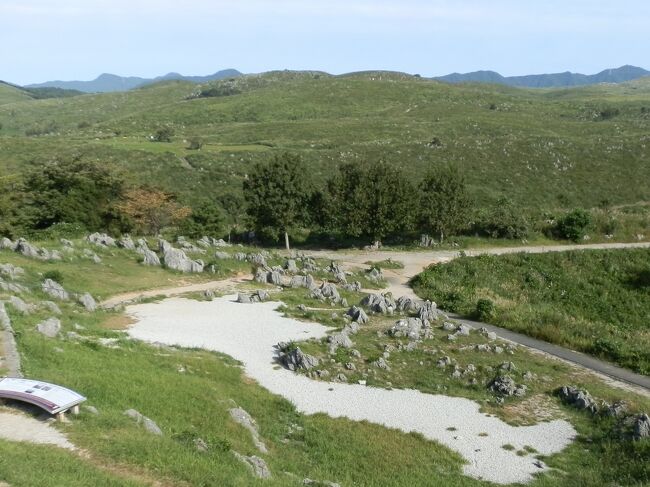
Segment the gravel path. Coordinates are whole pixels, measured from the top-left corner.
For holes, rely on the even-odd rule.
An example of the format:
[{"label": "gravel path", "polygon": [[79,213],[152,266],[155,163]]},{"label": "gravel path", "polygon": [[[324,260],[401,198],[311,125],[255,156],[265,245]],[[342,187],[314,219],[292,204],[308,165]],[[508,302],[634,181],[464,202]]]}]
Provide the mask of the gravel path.
[{"label": "gravel path", "polygon": [[[509,443],[519,449],[529,445],[546,456],[560,451],[572,442],[576,432],[568,422],[560,420],[524,427],[513,427],[496,418],[481,413],[479,404],[471,400],[423,393],[413,390],[388,390],[357,385],[316,381],[283,369],[276,369],[273,346],[281,341],[298,341],[326,336],[328,329],[321,325],[302,322],[284,317],[275,310],[280,303],[269,302],[251,305],[234,303],[235,296],[227,296],[208,302],[200,302],[179,298],[167,299],[161,302],[128,306],[126,311],[137,321],[128,334],[137,339],[187,347],[196,347],[225,353],[244,363],[247,374],[268,390],[291,401],[300,412],[307,414],[325,413],[333,417],[344,417],[358,421],[367,421],[408,432],[418,432],[428,439],[437,441],[462,455],[468,461],[463,471],[470,476],[502,484],[531,481],[532,475],[547,467],[535,465],[533,456],[519,456],[513,451],[503,450],[502,445]],[[447,431],[452,426],[456,431]]]},{"label": "gravel path", "polygon": [[0,411],[0,438],[4,440],[42,444],[54,445],[63,448],[73,450],[75,449],[74,445],[68,441],[65,435],[46,422],[14,412],[10,412]]}]

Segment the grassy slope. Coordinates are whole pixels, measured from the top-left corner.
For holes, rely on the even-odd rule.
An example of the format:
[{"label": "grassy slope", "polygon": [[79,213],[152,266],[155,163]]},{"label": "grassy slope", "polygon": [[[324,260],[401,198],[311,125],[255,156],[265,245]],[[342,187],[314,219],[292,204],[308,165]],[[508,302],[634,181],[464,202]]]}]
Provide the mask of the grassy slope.
[{"label": "grassy slope", "polygon": [[[316,179],[329,173],[333,165],[350,160],[385,159],[407,168],[415,180],[428,166],[451,161],[459,163],[466,171],[472,190],[480,202],[493,201],[505,193],[523,207],[594,206],[605,198],[616,204],[650,200],[648,187],[640,182],[650,179],[648,136],[650,116],[640,108],[650,108],[650,83],[640,81],[623,85],[579,89],[534,91],[482,85],[452,86],[405,76],[371,73],[337,78],[321,74],[270,73],[263,76],[237,79],[242,94],[215,98],[191,98],[198,88],[188,83],[169,83],[129,92],[34,101],[0,109],[0,123],[4,124],[0,167],[15,168],[34,158],[41,159],[57,154],[80,153],[122,166],[140,180],[159,181],[187,195],[217,193],[237,187],[253,162],[270,157],[268,152],[293,150],[301,153],[313,167]],[[145,138],[163,124],[173,126],[177,135],[173,144],[148,143]],[[25,130],[54,122],[56,129],[50,136],[24,138]],[[200,135],[207,143],[202,151],[185,151],[183,138]],[[594,114],[607,107],[620,109],[620,114],[610,120],[594,121]],[[436,136],[443,145],[433,149],[426,145]],[[90,127],[78,128],[80,122],[90,122]]]},{"label": "grassy slope", "polygon": [[0,105],[4,105],[16,103],[31,100],[32,98],[28,93],[17,88],[0,81]]},{"label": "grassy slope", "polygon": [[[257,421],[271,454],[264,456],[274,473],[274,479],[260,484],[272,486],[299,485],[303,478],[335,479],[346,485],[402,485],[425,484],[432,476],[452,486],[478,486],[486,484],[466,478],[461,474],[462,461],[457,455],[416,435],[406,435],[377,426],[327,418],[321,415],[305,417],[297,414],[290,404],[243,378],[239,365],[227,357],[202,351],[161,349],[123,339],[122,334],[106,328],[107,324],[119,321],[120,313],[99,311],[92,314],[84,313],[78,305],[62,303],[63,336],[72,330],[86,338],[48,339],[34,331],[35,324],[50,316],[42,310],[23,317],[9,307],[22,356],[24,375],[64,384],[85,394],[100,411],[98,417],[86,412],[64,428],[76,445],[91,453],[85,462],[73,454],[0,442],[0,477],[16,485],[142,485],[146,479],[159,479],[174,485],[257,485],[248,471],[228,452],[231,448],[245,454],[256,454],[248,433],[229,419],[228,409],[236,404],[245,408]],[[55,268],[64,275],[63,283],[71,291],[80,291],[87,287],[97,292],[115,292],[151,285],[156,278],[178,278],[176,274],[134,265],[132,257],[118,251],[111,261],[110,252],[100,252],[105,262],[90,269],[75,261],[51,265],[16,257],[13,253],[1,251],[0,260],[22,265],[27,272],[22,282],[38,288],[41,272]],[[151,437],[122,414],[128,408],[134,408],[155,419],[166,434],[163,438]],[[215,446],[208,454],[200,454],[186,438],[201,437]],[[56,462],[50,478],[28,470],[35,461],[47,466]],[[120,349],[107,348],[97,344],[98,338],[118,338]],[[39,290],[23,297],[30,302],[48,299]],[[90,273],[99,284],[93,285],[84,276]],[[26,451],[30,453],[26,460],[19,456]],[[281,472],[297,474],[295,479]],[[125,280],[114,280],[119,274]],[[384,458],[391,451],[391,460]]]},{"label": "grassy slope", "polygon": [[464,257],[446,264],[433,266],[415,279],[414,286],[418,293],[456,311],[467,314],[473,313],[478,298],[488,298],[495,302],[497,310],[492,322],[498,325],[605,358],[646,374],[650,373],[650,297],[647,280],[650,272],[650,249],[630,250],[582,251],[542,254],[518,254],[498,256]]},{"label": "grassy slope", "polygon": [[[74,443],[90,454],[82,459],[68,452],[1,442],[0,478],[14,485],[144,485],[147,479],[157,479],[172,485],[299,485],[302,478],[330,479],[345,485],[374,486],[404,486],[436,484],[455,486],[479,486],[488,484],[462,476],[462,459],[447,449],[413,434],[407,435],[375,425],[325,417],[299,415],[287,401],[272,395],[244,377],[238,364],[226,356],[195,350],[161,349],[124,339],[122,334],[107,327],[120,322],[120,312],[99,311],[89,315],[74,303],[62,304],[63,338],[49,339],[35,332],[34,325],[50,315],[41,311],[21,317],[9,305],[26,375],[64,384],[85,394],[100,412],[97,416],[84,412],[69,425],[62,426]],[[601,439],[597,436],[607,431],[607,424],[600,426],[567,409],[584,438],[551,462],[571,475],[556,473],[539,479],[533,486],[576,485],[576,481],[594,485],[616,478],[620,485],[633,485],[632,480],[647,477],[642,457],[648,453],[644,446]],[[18,263],[27,270],[22,282],[38,289],[42,271],[56,269],[64,276],[63,284],[72,291],[90,290],[102,294],[141,288],[181,277],[177,274],[136,265],[134,254],[114,250],[98,252],[105,261],[101,264],[86,264],[76,259],[54,265],[28,260],[7,251],[0,252],[0,261]],[[270,482],[255,482],[246,468],[231,456],[229,448],[247,454],[257,453],[247,432],[229,419],[227,410],[235,404],[245,408],[257,421],[270,453],[264,456],[275,476]],[[436,371],[420,370],[414,362],[392,379],[394,386],[413,387],[435,392],[438,383],[450,394],[485,399],[476,388],[449,383]],[[541,375],[548,374],[554,381],[541,383],[538,392],[543,393],[558,381],[582,382],[581,376],[568,374],[566,367],[518,353],[510,358]],[[155,420],[166,434],[162,438],[150,436],[122,414],[126,408],[134,408]],[[386,326],[385,321],[373,316],[371,324],[355,341],[368,357],[377,343],[376,327]],[[315,307],[319,304],[306,298],[306,290],[284,290],[283,299],[293,307],[299,301]],[[588,379],[590,391],[610,401],[621,394]],[[340,327],[342,319],[334,320],[330,312],[309,312],[309,318]],[[199,453],[187,439],[200,437],[215,445],[208,454]],[[97,343],[98,338],[117,338],[120,349],[105,348]],[[30,471],[36,463],[50,466],[52,473],[49,477]],[[37,290],[23,297],[31,303],[47,298]],[[648,407],[640,398],[625,394],[636,409]],[[414,355],[403,360],[431,360],[429,356]],[[455,353],[459,361],[482,359]],[[344,293],[352,304],[361,296]],[[86,338],[65,337],[70,330]],[[296,479],[281,472],[297,474]]]}]

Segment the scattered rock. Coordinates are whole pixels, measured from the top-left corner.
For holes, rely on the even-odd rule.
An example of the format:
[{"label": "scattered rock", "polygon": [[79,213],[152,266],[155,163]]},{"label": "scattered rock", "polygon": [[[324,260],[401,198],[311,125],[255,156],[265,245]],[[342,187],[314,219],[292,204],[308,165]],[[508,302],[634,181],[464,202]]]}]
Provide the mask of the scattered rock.
[{"label": "scattered rock", "polygon": [[87,237],[87,240],[92,243],[104,247],[113,247],[117,246],[116,240],[106,234],[94,233]]},{"label": "scattered rock", "polygon": [[24,269],[21,268],[8,263],[9,264],[0,264],[0,274],[5,276],[12,280],[20,279],[24,274]]},{"label": "scattered rock", "polygon": [[527,386],[523,385],[517,385],[511,377],[507,376],[499,376],[489,383],[489,389],[498,394],[502,396],[515,396],[520,397],[525,395],[527,391]]},{"label": "scattered rock", "polygon": [[295,260],[291,259],[287,259],[284,264],[284,268],[288,273],[293,274],[297,274],[299,271]]},{"label": "scattered rock", "polygon": [[347,349],[353,348],[353,343],[346,333],[341,332],[328,336],[329,349],[329,353],[335,353],[338,348],[341,347]]},{"label": "scattered rock", "polygon": [[633,430],[633,438],[636,440],[640,440],[650,438],[650,416],[647,414],[640,414],[636,419],[634,423]]},{"label": "scattered rock", "polygon": [[99,411],[94,406],[88,405],[83,405],[82,408],[91,414],[96,415],[100,414],[99,413]]},{"label": "scattered rock", "polygon": [[375,361],[371,364],[375,367],[385,370],[389,371],[390,367],[386,360],[382,357],[380,357]]},{"label": "scattered rock", "polygon": [[216,253],[215,251],[214,257],[217,259],[223,260],[226,259],[231,259],[230,254],[227,253],[222,251],[217,251]]},{"label": "scattered rock", "polygon": [[97,304],[94,298],[88,293],[81,294],[78,298],[79,303],[83,305],[86,310],[90,312],[94,312],[97,308]]},{"label": "scattered rock", "polygon": [[376,282],[383,280],[383,274],[381,269],[376,267],[374,267],[369,271],[367,272],[366,277],[370,280]]},{"label": "scattered rock", "polygon": [[59,315],[62,314],[61,310],[57,304],[51,301],[44,301],[40,303],[40,307],[47,310],[52,313]]},{"label": "scattered rock", "polygon": [[39,323],[36,327],[37,331],[46,336],[50,338],[55,338],[59,333],[61,329],[61,323],[59,319],[55,318],[51,318]]},{"label": "scattered rock", "polygon": [[623,417],[628,410],[628,404],[624,401],[617,401],[612,404],[606,406],[604,413],[605,415],[620,418],[618,417]]},{"label": "scattered rock", "polygon": [[239,453],[235,451],[232,451],[233,455],[239,460],[243,463],[247,465],[255,477],[262,479],[266,479],[271,478],[271,473],[265,461],[261,458],[257,456],[246,456]]},{"label": "scattered rock", "polygon": [[412,340],[420,340],[422,331],[425,329],[425,326],[420,318],[407,318],[397,321],[388,331],[388,335],[395,337],[406,337]]},{"label": "scattered rock", "polygon": [[132,409],[128,409],[123,413],[127,416],[136,421],[137,424],[141,424],[144,426],[145,430],[152,434],[159,436],[163,435],[162,431],[154,421],[138,412],[137,410]]},{"label": "scattered rock", "polygon": [[256,447],[260,452],[264,453],[268,452],[266,445],[260,440],[257,424],[250,414],[243,409],[239,407],[237,408],[233,408],[229,410],[231,416],[234,421],[241,425],[249,431]]},{"label": "scattered rock", "polygon": [[135,250],[136,246],[132,239],[129,235],[125,235],[117,242],[118,246],[127,250]]},{"label": "scattered rock", "polygon": [[42,282],[42,291],[54,298],[59,300],[66,301],[70,299],[69,293],[63,288],[61,284],[49,278]]},{"label": "scattered rock", "polygon": [[14,309],[22,314],[29,314],[33,308],[20,298],[16,296],[12,296],[9,298],[9,302]]}]

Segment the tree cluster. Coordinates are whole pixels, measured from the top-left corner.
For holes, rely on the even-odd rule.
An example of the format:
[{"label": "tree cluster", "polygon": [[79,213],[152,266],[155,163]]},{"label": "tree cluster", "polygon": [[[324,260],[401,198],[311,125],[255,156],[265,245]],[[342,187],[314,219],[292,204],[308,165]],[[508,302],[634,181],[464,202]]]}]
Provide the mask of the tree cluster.
[{"label": "tree cluster", "polygon": [[461,173],[455,167],[439,167],[432,170],[415,186],[401,170],[384,162],[373,164],[343,164],[326,182],[323,189],[313,191],[304,162],[298,157],[286,154],[274,158],[270,163],[257,165],[243,185],[250,225],[262,236],[273,239],[284,233],[288,248],[288,236],[295,228],[305,228],[337,236],[344,240],[361,239],[376,241],[404,236],[415,231],[434,233],[442,239],[447,235],[456,233],[467,226],[472,205]]}]

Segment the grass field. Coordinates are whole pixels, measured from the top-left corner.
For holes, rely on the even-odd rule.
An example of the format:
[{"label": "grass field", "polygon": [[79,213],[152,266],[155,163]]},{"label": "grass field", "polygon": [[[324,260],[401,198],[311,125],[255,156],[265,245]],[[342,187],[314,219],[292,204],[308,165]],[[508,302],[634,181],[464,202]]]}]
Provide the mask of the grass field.
[{"label": "grass field", "polygon": [[478,299],[490,299],[496,308],[492,315],[483,318],[494,324],[601,357],[645,374],[650,374],[650,295],[649,291],[650,249],[632,250],[581,251],[541,254],[518,254],[498,256],[462,257],[446,264],[432,266],[414,280],[413,285],[419,294],[435,301],[446,309],[469,315],[474,314]]}]

